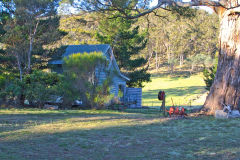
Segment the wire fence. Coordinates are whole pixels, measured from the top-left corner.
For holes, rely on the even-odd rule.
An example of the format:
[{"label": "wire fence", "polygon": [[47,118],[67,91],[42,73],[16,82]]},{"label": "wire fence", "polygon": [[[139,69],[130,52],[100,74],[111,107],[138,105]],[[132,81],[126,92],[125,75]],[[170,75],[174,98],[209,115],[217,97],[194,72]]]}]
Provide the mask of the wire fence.
[{"label": "wire fence", "polygon": [[[162,106],[162,101],[142,101],[142,106],[145,107],[158,108]],[[175,101],[174,106],[178,106],[179,106],[191,108],[192,106],[193,105],[197,106],[195,105],[197,104],[192,104],[192,101],[190,100],[186,101],[183,101],[185,102],[181,101],[180,101],[176,103]],[[173,106],[173,104],[166,103],[166,107],[168,107]]]}]

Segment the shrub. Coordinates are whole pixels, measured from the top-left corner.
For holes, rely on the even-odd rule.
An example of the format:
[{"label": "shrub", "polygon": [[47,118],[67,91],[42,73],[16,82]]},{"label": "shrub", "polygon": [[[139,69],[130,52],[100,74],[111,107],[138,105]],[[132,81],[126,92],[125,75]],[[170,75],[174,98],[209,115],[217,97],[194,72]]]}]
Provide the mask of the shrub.
[{"label": "shrub", "polygon": [[62,86],[64,104],[69,106],[72,101],[77,99],[83,101],[83,104],[91,108],[95,108],[99,109],[103,108],[105,103],[111,99],[110,91],[110,87],[111,79],[109,75],[106,80],[102,81],[98,78],[99,73],[103,72],[108,73],[105,68],[106,68],[107,62],[106,58],[101,53],[97,52],[91,53],[82,53],[72,55],[64,59],[64,80]]},{"label": "shrub", "polygon": [[208,90],[210,90],[210,88],[212,85],[214,81],[215,76],[217,69],[217,62],[215,65],[207,69],[206,67],[203,71],[204,79],[206,86],[205,88]]},{"label": "shrub", "polygon": [[12,80],[8,82],[7,81],[7,86],[5,90],[6,94],[7,94],[6,97],[7,100],[11,100],[13,101],[17,99],[17,97],[18,99],[20,95],[23,94],[24,87],[24,83],[19,80],[21,79],[14,79],[16,80]]},{"label": "shrub", "polygon": [[0,75],[0,98],[4,98],[6,95],[5,91],[6,81],[6,76],[4,75]]},{"label": "shrub", "polygon": [[[14,81],[15,80],[15,76],[12,74],[0,74],[0,99],[2,99],[2,101],[6,101],[8,96],[7,89],[10,81]],[[16,93],[18,89],[19,88],[16,88]]]},{"label": "shrub", "polygon": [[0,89],[3,89],[5,86],[6,81],[6,77],[4,75],[0,75]]},{"label": "shrub", "polygon": [[19,100],[19,104],[23,105],[24,100],[26,99],[31,103],[29,104],[35,105],[39,107],[42,107],[45,102],[51,99],[51,95],[57,94],[56,87],[60,81],[60,76],[56,73],[49,73],[37,70],[30,74],[24,76],[22,82],[18,79],[8,82],[8,85],[6,89],[7,97],[9,99],[15,100]]},{"label": "shrub", "polygon": [[98,85],[95,89],[91,98],[90,96],[88,99],[89,102],[94,102],[90,105],[96,107],[97,109],[101,109],[105,107],[106,103],[107,103],[115,96],[111,95],[110,90],[111,79],[109,78],[105,80],[102,85]]},{"label": "shrub", "polygon": [[76,88],[74,84],[74,80],[71,76],[63,75],[61,78],[61,80],[59,84],[55,87],[57,92],[57,95],[61,95],[59,96],[63,97],[63,102],[61,107],[64,108],[69,108],[71,107],[73,102],[75,101],[73,100],[80,100],[80,91],[79,93],[77,86]]},{"label": "shrub", "polygon": [[24,94],[26,99],[30,100],[36,104],[40,107],[43,106],[44,102],[50,100],[51,96],[56,94],[55,86],[60,82],[60,78],[58,74],[56,73],[49,73],[41,71],[34,71],[33,73],[28,75],[24,77],[23,81],[25,86],[24,87]]}]

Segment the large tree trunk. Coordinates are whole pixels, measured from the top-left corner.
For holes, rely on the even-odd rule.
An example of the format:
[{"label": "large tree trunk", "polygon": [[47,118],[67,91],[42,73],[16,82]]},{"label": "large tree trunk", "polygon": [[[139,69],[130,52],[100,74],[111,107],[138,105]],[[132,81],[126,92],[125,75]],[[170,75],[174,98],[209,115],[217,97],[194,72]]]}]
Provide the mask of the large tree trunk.
[{"label": "large tree trunk", "polygon": [[219,41],[220,47],[219,54],[219,58],[217,71],[214,82],[211,88],[204,105],[203,110],[209,112],[207,113],[213,114],[216,109],[223,109],[223,104],[232,105],[235,109],[239,109],[240,105],[239,101],[240,95],[240,37],[240,12],[234,12],[229,10],[225,11],[221,18],[220,31]]}]

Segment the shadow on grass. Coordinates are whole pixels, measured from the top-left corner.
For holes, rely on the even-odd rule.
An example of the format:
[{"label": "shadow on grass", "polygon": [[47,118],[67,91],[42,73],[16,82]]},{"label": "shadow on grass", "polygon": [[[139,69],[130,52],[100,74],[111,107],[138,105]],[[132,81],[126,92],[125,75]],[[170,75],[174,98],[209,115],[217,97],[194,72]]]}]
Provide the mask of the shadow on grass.
[{"label": "shadow on grass", "polygon": [[209,159],[213,160],[224,159],[236,159],[240,158],[240,145],[239,143],[240,137],[235,135],[235,134],[240,132],[239,125],[239,120],[232,120],[228,121],[220,120],[216,120],[210,117],[202,117],[204,118],[182,119],[178,120],[164,119],[160,120],[154,119],[148,123],[143,119],[134,124],[123,124],[118,126],[104,127],[98,127],[91,129],[79,129],[69,128],[64,131],[57,131],[47,133],[44,131],[38,133],[30,132],[20,132],[19,136],[16,140],[12,140],[5,138],[1,138],[0,149],[0,159],[54,159],[61,159],[102,160],[106,159],[110,160],[121,159],[128,159],[133,160],[144,159],[148,160],[157,159]]},{"label": "shadow on grass", "polygon": [[[28,109],[25,114],[20,113],[8,114],[0,114],[0,133],[3,132],[16,131],[20,129],[23,129],[27,127],[32,127],[43,124],[53,123],[57,123],[60,121],[65,121],[68,119],[74,118],[78,118],[78,121],[83,122],[89,122],[99,120],[112,120],[119,116],[120,112],[114,111],[109,110],[109,111],[105,110],[105,111],[101,113],[101,111],[95,111],[93,110],[91,114],[91,110],[87,111],[87,115],[85,110],[81,110],[74,111],[72,110],[56,110],[58,111],[44,110],[48,113],[34,113],[34,110]],[[134,114],[133,117],[127,117],[130,118],[134,118]],[[22,111],[24,110],[19,110]],[[82,113],[80,112],[83,111]]]}]

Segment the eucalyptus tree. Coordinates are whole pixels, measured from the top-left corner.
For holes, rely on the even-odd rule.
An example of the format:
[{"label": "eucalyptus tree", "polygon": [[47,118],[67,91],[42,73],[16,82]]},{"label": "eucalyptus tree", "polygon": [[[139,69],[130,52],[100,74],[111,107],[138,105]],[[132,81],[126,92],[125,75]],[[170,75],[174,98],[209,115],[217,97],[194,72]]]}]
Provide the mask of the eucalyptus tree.
[{"label": "eucalyptus tree", "polygon": [[8,7],[11,12],[11,17],[4,26],[5,34],[2,42],[7,46],[7,52],[13,55],[16,59],[20,75],[21,80],[24,73],[30,73],[32,68],[33,51],[36,55],[38,51],[36,49],[40,49],[44,44],[51,43],[55,38],[61,36],[57,31],[58,23],[58,18],[56,18],[56,13],[57,5],[59,0],[15,0],[11,1],[5,1],[4,5]]},{"label": "eucalyptus tree", "polygon": [[[117,10],[121,13],[123,17],[130,19],[138,18],[142,16],[146,15],[152,12],[156,12],[157,9],[162,9],[176,12],[181,13],[186,13],[188,7],[197,6],[207,6],[213,9],[218,15],[220,19],[219,47],[219,55],[218,66],[216,76],[213,84],[208,95],[204,105],[203,110],[213,114],[215,110],[223,107],[222,103],[233,105],[234,108],[240,108],[240,83],[239,79],[240,73],[240,43],[239,39],[240,25],[240,19],[239,15],[240,11],[240,6],[238,0],[222,0],[218,1],[206,0],[193,0],[189,2],[176,1],[172,0],[158,0],[156,5],[150,7],[151,0],[86,0],[82,1],[78,1],[74,1],[82,10],[91,11],[96,10],[94,11],[105,12],[106,10],[113,11]],[[132,14],[129,16],[128,11],[132,9]]]},{"label": "eucalyptus tree", "polygon": [[[152,13],[146,16],[139,18],[138,23],[142,28],[149,28],[148,37],[147,52],[149,59],[149,64],[152,64],[151,67],[154,67],[154,63],[157,70],[161,65],[168,63],[169,71],[173,71],[175,65],[186,66],[190,67],[195,68],[195,66],[192,59],[198,54],[203,54],[206,58],[214,55],[217,49],[217,44],[218,24],[218,17],[214,14],[210,14],[205,11],[197,9],[192,9],[192,15],[187,16],[180,16],[176,13],[171,12],[163,10],[157,10],[156,14],[161,16],[156,16]],[[146,23],[146,19],[150,22],[151,23]]]}]

